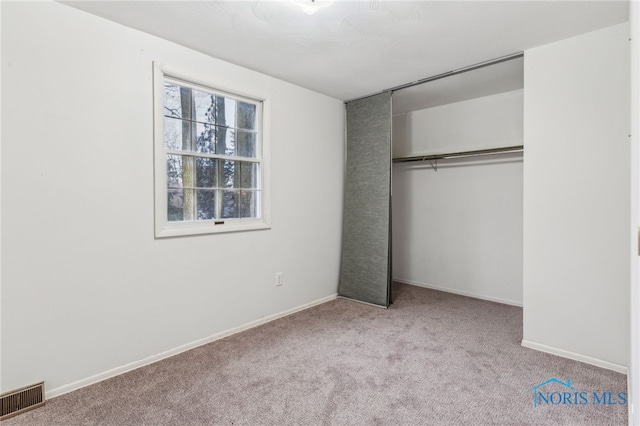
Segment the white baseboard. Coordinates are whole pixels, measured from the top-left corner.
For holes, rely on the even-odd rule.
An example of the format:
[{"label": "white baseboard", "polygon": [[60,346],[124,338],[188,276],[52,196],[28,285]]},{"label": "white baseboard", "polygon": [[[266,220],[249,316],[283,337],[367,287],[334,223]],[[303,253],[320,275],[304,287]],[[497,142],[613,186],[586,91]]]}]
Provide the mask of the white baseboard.
[{"label": "white baseboard", "polygon": [[522,302],[518,302],[512,300],[494,297],[461,290],[453,289],[446,287],[441,287],[429,284],[407,279],[401,278],[393,278],[393,281],[416,286],[427,288],[444,292],[456,294],[460,295],[494,302],[504,304],[520,307],[523,306]]},{"label": "white baseboard", "polygon": [[628,374],[628,370],[625,366],[598,359],[557,348],[522,339],[521,345],[525,347],[565,358],[571,359],[599,367],[625,374]]},{"label": "white baseboard", "polygon": [[258,326],[309,308],[328,302],[337,298],[337,293],[329,296],[310,302],[288,310],[265,317],[231,329],[188,343],[146,358],[123,365],[115,368],[86,378],[45,392],[45,398],[50,399],[79,389],[136,369],[176,355],[203,345]]}]

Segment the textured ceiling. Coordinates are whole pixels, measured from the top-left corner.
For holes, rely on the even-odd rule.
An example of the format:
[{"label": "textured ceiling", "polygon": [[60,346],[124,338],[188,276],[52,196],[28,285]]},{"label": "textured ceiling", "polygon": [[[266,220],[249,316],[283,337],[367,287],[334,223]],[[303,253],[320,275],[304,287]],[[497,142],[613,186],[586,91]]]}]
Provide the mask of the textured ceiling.
[{"label": "textured ceiling", "polygon": [[309,16],[293,1],[146,1],[73,1],[64,3],[70,6],[163,38],[204,53],[296,84],[344,100],[353,99],[406,83],[626,21],[628,16],[628,1],[408,1],[339,0]]}]

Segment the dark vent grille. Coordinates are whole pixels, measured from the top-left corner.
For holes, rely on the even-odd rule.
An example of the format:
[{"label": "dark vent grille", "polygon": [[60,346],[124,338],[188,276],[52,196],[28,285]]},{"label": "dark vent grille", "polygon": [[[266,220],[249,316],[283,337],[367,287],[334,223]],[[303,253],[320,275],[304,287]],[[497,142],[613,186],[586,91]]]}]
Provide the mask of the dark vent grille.
[{"label": "dark vent grille", "polygon": [[4,420],[32,409],[36,408],[45,404],[44,397],[44,382],[39,383],[0,395],[0,421]]}]

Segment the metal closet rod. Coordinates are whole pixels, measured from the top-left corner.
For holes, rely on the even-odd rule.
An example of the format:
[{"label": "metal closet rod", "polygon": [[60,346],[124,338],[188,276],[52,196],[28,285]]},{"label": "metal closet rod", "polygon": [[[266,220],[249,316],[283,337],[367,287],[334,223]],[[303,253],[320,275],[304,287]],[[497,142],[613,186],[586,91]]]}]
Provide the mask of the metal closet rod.
[{"label": "metal closet rod", "polygon": [[424,155],[412,156],[393,158],[393,162],[404,162],[427,161],[446,159],[480,156],[504,153],[523,152],[525,146],[521,145],[513,146],[466,151],[438,154]]},{"label": "metal closet rod", "polygon": [[392,93],[399,90],[423,84],[432,81],[448,77],[482,68],[500,63],[519,58],[524,56],[524,52],[519,52],[512,54],[486,61],[458,69],[436,75],[387,89],[371,94],[347,100],[344,103],[346,104],[350,102],[367,98],[384,93],[390,92]]}]

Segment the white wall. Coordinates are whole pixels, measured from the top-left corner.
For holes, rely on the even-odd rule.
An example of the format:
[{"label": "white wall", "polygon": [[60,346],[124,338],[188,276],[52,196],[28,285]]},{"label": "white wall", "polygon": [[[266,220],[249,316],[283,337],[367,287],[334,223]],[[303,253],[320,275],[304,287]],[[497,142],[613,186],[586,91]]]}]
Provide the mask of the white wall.
[{"label": "white wall", "polygon": [[638,1],[629,1],[629,8],[630,39],[631,109],[630,113],[631,121],[631,180],[630,197],[631,201],[630,242],[630,350],[628,382],[629,394],[629,425],[640,425],[640,285],[640,259],[639,255],[640,245],[640,146],[640,33],[640,5]]},{"label": "white wall", "polygon": [[524,161],[524,345],[614,367],[627,365],[629,346],[629,225],[630,221],[629,112],[629,55],[627,23],[525,51],[524,129],[526,152]]},{"label": "white wall", "polygon": [[393,156],[397,157],[421,154],[471,150],[522,144],[523,138],[523,89],[439,106],[393,117]]},{"label": "white wall", "polygon": [[[395,163],[393,169],[393,272],[395,280],[496,301],[518,305],[522,303],[522,154],[461,160],[447,160],[439,162],[436,173],[428,163]],[[434,153],[452,152],[522,144],[523,90],[513,91],[427,109],[394,117],[394,157]]]},{"label": "white wall", "polygon": [[[47,390],[73,388],[70,384],[171,349],[335,294],[339,270],[343,172],[343,102],[212,58],[57,3],[2,3],[2,331],[2,392],[45,379]],[[155,240],[153,222],[152,60],[209,75],[223,87],[244,87],[246,92],[269,92],[272,106],[272,230]],[[274,287],[275,272],[284,271],[284,287]]]}]

